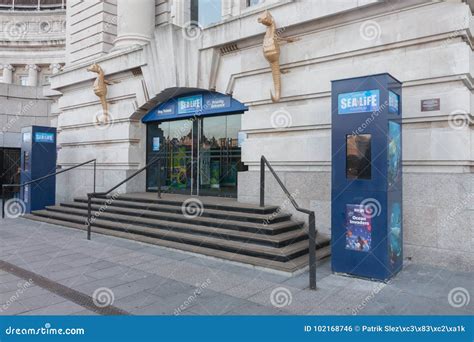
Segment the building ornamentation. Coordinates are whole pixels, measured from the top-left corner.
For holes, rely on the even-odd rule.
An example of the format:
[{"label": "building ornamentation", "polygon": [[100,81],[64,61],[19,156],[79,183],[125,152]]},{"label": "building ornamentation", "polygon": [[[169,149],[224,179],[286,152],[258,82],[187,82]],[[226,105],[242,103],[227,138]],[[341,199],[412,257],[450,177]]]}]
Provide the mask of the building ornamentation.
[{"label": "building ornamentation", "polygon": [[107,86],[113,84],[105,79],[105,75],[102,69],[98,64],[95,63],[88,68],[87,67],[87,71],[97,73],[98,75],[95,81],[93,86],[93,90],[96,96],[99,97],[102,107],[102,116],[96,117],[97,123],[101,124],[105,124],[109,122],[110,118],[108,107],[107,96]]},{"label": "building ornamentation", "polygon": [[52,72],[53,75],[59,73],[62,69],[62,65],[58,63],[52,63],[54,64],[50,64],[49,68]]},{"label": "building ornamentation", "polygon": [[269,11],[266,10],[258,19],[258,22],[266,26],[267,26],[266,32],[263,43],[263,53],[266,60],[270,63],[275,91],[275,95],[270,91],[271,98],[273,102],[279,102],[281,98],[281,74],[282,72],[280,68],[280,41],[291,42],[298,40],[294,38],[284,38],[279,36],[276,27],[275,21]]},{"label": "building ornamentation", "polygon": [[11,84],[13,81],[13,73],[15,70],[15,68],[10,64],[5,64],[0,66],[3,71],[3,77],[2,82],[4,83]]}]

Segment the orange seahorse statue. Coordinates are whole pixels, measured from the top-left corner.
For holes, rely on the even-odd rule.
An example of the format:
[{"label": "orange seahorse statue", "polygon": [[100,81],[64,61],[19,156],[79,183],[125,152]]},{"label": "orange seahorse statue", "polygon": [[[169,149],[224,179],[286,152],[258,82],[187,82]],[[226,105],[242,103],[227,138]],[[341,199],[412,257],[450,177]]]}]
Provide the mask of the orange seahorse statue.
[{"label": "orange seahorse statue", "polygon": [[293,42],[298,39],[292,38],[284,38],[279,36],[276,27],[275,21],[269,11],[265,10],[262,15],[258,18],[258,22],[266,26],[267,26],[266,32],[263,43],[263,53],[266,60],[270,63],[275,91],[275,95],[270,91],[271,98],[273,102],[279,102],[281,97],[281,74],[282,72],[280,68],[280,41]]},{"label": "orange seahorse statue", "polygon": [[95,63],[88,68],[87,67],[87,71],[97,73],[98,75],[95,81],[93,86],[93,90],[96,96],[99,97],[102,107],[102,115],[96,119],[98,123],[104,124],[109,122],[110,116],[108,108],[107,95],[107,86],[113,84],[113,83],[106,80],[104,72],[98,64]]}]

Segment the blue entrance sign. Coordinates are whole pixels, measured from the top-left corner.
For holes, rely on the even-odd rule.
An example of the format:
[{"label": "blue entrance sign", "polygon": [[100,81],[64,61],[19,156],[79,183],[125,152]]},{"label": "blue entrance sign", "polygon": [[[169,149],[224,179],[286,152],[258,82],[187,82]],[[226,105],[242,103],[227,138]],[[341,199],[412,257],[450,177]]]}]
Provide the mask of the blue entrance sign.
[{"label": "blue entrance sign", "polygon": [[349,114],[370,112],[374,112],[379,110],[380,97],[380,92],[377,88],[377,90],[372,90],[362,91],[340,94],[338,96],[338,114]]},{"label": "blue entrance sign", "polygon": [[191,96],[178,99],[178,114],[186,114],[198,112],[202,110],[203,106],[203,100],[202,95],[193,95],[195,96]]},{"label": "blue entrance sign", "polygon": [[55,143],[55,133],[43,132],[36,132],[35,135],[35,142],[38,143]]},{"label": "blue entrance sign", "polygon": [[168,121],[179,119],[205,116],[235,114],[239,114],[248,110],[248,107],[228,95],[221,94],[216,92],[209,92],[195,92],[181,96],[174,97],[160,104],[148,112],[142,120],[144,123]]}]

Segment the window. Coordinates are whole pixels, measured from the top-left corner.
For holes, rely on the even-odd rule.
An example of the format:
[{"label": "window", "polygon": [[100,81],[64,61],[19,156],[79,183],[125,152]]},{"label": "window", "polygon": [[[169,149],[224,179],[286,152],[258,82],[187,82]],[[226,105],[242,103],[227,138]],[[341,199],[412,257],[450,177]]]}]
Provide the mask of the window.
[{"label": "window", "polygon": [[363,134],[359,135],[346,135],[346,177],[350,179],[364,179],[366,180],[371,179],[371,134]]},{"label": "window", "polygon": [[200,26],[205,27],[218,22],[221,20],[221,0],[191,0],[191,21],[197,22]]},{"label": "window", "polygon": [[20,85],[25,86],[29,85],[28,84],[28,76],[24,75],[26,76],[21,76],[19,77],[19,81]]},{"label": "window", "polygon": [[246,0],[247,4],[247,7],[254,6],[260,4],[264,2],[264,0]]}]

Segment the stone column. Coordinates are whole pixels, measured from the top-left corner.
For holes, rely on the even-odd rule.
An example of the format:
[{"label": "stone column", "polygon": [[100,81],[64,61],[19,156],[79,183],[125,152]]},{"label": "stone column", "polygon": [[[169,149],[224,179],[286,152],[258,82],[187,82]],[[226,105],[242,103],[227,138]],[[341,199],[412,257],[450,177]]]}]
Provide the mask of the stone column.
[{"label": "stone column", "polygon": [[134,0],[117,0],[117,37],[114,43],[114,49],[119,49],[135,45],[142,45],[147,43],[151,40],[155,26],[155,0],[142,0],[138,1]]},{"label": "stone column", "polygon": [[38,74],[41,69],[41,68],[34,64],[30,64],[25,67],[25,71],[26,69],[28,72],[28,86],[37,86],[38,84]]},{"label": "stone column", "polygon": [[13,83],[13,73],[15,69],[11,64],[6,64],[0,67],[3,69],[3,83],[5,83],[9,84]]},{"label": "stone column", "polygon": [[50,65],[49,68],[52,72],[53,75],[58,73],[60,72],[62,67],[61,64],[57,63],[54,63]]},{"label": "stone column", "polygon": [[221,10],[221,15],[223,19],[227,19],[231,17],[232,15],[232,1],[230,0],[224,0],[226,1],[222,1]]}]

